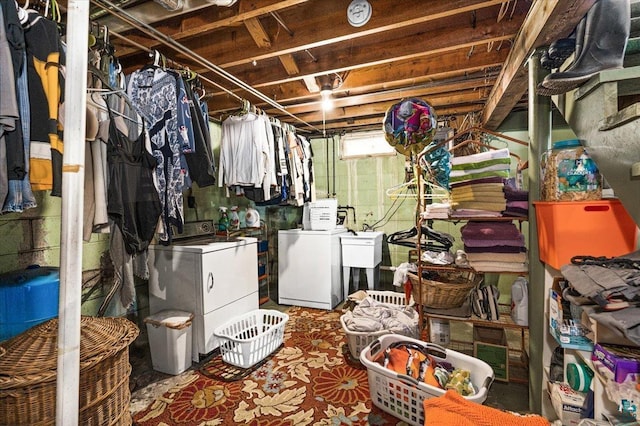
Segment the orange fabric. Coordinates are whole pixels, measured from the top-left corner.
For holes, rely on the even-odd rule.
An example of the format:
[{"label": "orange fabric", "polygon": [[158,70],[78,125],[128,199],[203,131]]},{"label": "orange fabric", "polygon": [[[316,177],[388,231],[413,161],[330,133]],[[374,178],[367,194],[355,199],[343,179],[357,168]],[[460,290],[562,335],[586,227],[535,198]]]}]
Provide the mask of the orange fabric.
[{"label": "orange fabric", "polygon": [[[399,374],[408,375],[407,366],[410,354],[413,356],[411,364],[411,376],[416,379],[419,377],[420,363],[427,358],[424,354],[416,350],[403,348],[404,349],[394,348],[388,350],[388,359],[389,361],[386,367],[387,368]],[[429,364],[425,373],[424,378],[425,383],[438,388],[442,388],[434,375],[435,368],[433,359],[429,356]],[[376,360],[381,363],[383,363],[384,356]]]},{"label": "orange fabric", "polygon": [[435,398],[425,399],[423,403],[424,407],[425,425],[434,426],[501,426],[505,425],[514,426],[549,426],[549,421],[542,417],[537,415],[527,416],[520,416],[486,406],[467,400],[453,390],[448,390],[444,395]]},{"label": "orange fabric", "polygon": [[404,285],[405,300],[408,301],[409,301],[412,295],[412,283],[410,279],[408,277]]}]

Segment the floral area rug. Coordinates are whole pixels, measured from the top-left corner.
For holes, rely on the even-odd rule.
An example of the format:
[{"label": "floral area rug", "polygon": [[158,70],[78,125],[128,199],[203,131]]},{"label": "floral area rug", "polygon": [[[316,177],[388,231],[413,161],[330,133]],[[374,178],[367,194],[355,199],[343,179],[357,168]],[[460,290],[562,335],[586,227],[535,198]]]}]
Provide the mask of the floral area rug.
[{"label": "floral area rug", "polygon": [[237,380],[216,380],[217,375],[208,374],[206,365],[198,371],[191,370],[183,375],[184,379],[154,401],[144,410],[134,415],[134,424],[142,426],[186,425],[191,426],[233,425],[272,426],[280,425],[313,426],[366,425],[402,425],[406,424],[371,405],[366,368],[350,358],[345,335],[339,320],[341,312],[292,307],[287,313],[290,317],[285,329],[284,344],[262,364]]}]

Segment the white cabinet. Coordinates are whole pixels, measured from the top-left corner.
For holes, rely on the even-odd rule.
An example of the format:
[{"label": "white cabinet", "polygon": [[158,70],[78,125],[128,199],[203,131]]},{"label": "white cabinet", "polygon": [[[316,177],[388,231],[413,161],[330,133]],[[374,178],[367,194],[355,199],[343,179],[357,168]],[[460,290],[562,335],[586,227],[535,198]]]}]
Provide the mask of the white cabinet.
[{"label": "white cabinet", "polygon": [[341,228],[327,231],[289,230],[282,230],[278,232],[278,303],[283,304],[331,310],[343,300],[341,272],[341,254],[340,235],[346,233],[346,229]]},{"label": "white cabinet", "polygon": [[256,258],[257,254],[257,238],[241,238],[236,241],[205,244],[163,246],[159,245],[151,245],[149,251],[149,303],[151,315],[163,309],[177,309],[194,313],[193,330],[193,360],[198,362],[200,354],[207,354],[216,348],[213,332],[216,327],[234,317],[258,308],[258,282]]}]

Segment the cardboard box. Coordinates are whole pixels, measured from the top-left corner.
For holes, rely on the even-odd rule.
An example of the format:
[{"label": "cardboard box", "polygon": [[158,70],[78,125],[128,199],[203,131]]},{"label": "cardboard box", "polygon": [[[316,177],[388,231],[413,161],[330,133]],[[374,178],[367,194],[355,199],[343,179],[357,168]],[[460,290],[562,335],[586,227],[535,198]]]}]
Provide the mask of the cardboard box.
[{"label": "cardboard box", "polygon": [[478,326],[474,326],[473,334],[474,342],[474,356],[490,365],[494,371],[495,380],[509,382],[509,351],[506,334],[503,328],[498,328]]},{"label": "cardboard box", "polygon": [[574,390],[566,383],[549,382],[549,392],[551,397],[551,401],[555,411],[559,419],[563,425],[578,425],[581,420],[582,409],[585,399],[585,394]]},{"label": "cardboard box", "polygon": [[503,328],[499,328],[480,326],[474,326],[473,331],[473,340],[491,344],[498,345],[507,346],[507,339],[505,330]]},{"label": "cardboard box", "polygon": [[640,373],[640,348],[636,348],[614,345],[596,343],[593,349],[591,358],[595,361],[598,361],[610,371],[613,375],[614,380],[618,383],[624,382],[628,374],[635,373]]}]

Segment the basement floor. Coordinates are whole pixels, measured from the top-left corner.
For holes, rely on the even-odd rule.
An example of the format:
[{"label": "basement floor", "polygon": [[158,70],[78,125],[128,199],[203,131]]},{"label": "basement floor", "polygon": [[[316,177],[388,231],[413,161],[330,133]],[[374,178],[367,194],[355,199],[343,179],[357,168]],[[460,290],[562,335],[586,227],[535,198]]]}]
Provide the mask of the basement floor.
[{"label": "basement floor", "polygon": [[[130,407],[132,413],[140,411],[147,407],[153,400],[168,390],[172,385],[180,380],[180,376],[173,376],[158,372],[152,369],[149,348],[144,337],[146,330],[140,330],[144,334],[142,339],[138,339],[130,348],[130,360],[132,367],[132,372],[130,378],[130,385],[132,396]],[[490,388],[488,397],[484,404],[493,407],[521,413],[529,412],[528,384],[508,383],[494,381]],[[262,309],[272,309],[285,310],[290,307],[278,305],[271,300],[261,306]],[[193,364],[192,368],[198,368],[198,364]]]}]

